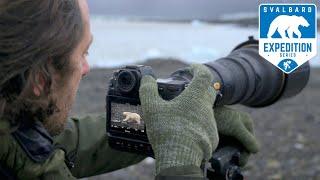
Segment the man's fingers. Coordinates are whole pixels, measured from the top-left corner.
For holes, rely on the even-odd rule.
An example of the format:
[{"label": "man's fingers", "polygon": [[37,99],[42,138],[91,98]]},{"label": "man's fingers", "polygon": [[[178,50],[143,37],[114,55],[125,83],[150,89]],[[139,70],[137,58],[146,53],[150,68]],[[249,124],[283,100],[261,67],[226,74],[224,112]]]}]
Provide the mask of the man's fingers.
[{"label": "man's fingers", "polygon": [[192,75],[193,73],[193,78],[191,82],[188,86],[180,95],[181,96],[176,98],[178,99],[182,98],[181,97],[185,99],[199,99],[206,100],[210,99],[210,102],[214,102],[216,94],[216,91],[211,88],[210,87],[212,83],[213,78],[211,73],[209,69],[205,66],[200,64],[192,64],[190,68],[186,69],[189,70]]},{"label": "man's fingers", "polygon": [[236,137],[249,152],[253,153],[257,153],[259,150],[259,145],[256,139],[243,125],[240,129],[240,127],[238,128],[236,133],[237,135]]},{"label": "man's fingers", "polygon": [[191,67],[191,73],[193,74],[193,78],[188,88],[197,89],[201,91],[206,90],[212,83],[213,77],[210,71],[206,66],[199,64],[192,64]]},{"label": "man's fingers", "polygon": [[162,99],[159,95],[158,90],[158,86],[156,80],[152,77],[148,75],[145,75],[141,80],[139,92],[140,99],[142,104],[150,105],[162,100]]},{"label": "man's fingers", "polygon": [[242,153],[241,151],[240,158],[240,162],[239,163],[241,167],[244,167],[247,163],[250,156],[250,153],[249,153],[245,151],[243,151]]},{"label": "man's fingers", "polygon": [[253,123],[249,115],[246,113],[239,112],[230,108],[226,107],[222,106],[224,107],[219,107],[214,109],[216,119],[219,132],[225,135],[231,136],[237,139],[248,151],[252,153],[256,153],[259,149],[259,145],[253,133]]},{"label": "man's fingers", "polygon": [[237,112],[239,114],[239,118],[242,122],[243,125],[246,129],[246,133],[249,135],[247,135],[249,143],[250,143],[251,141],[252,145],[247,147],[248,150],[250,150],[250,152],[255,153],[259,150],[259,145],[256,138],[255,139],[254,132],[254,125],[252,120],[249,114],[245,113]]},{"label": "man's fingers", "polygon": [[249,132],[253,134],[254,132],[254,125],[252,120],[249,116],[245,115],[248,116],[245,118],[241,118],[241,120],[244,125]]}]

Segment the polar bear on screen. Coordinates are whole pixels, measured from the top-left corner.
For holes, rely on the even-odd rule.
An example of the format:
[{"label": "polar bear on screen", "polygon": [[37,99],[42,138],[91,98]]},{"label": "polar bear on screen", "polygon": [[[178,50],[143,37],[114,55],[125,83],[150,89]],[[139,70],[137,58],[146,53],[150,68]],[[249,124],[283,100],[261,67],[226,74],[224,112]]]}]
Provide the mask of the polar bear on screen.
[{"label": "polar bear on screen", "polygon": [[141,124],[141,116],[139,114],[130,112],[123,112],[123,116],[125,116],[125,119],[123,119],[123,122],[127,122],[132,123]]},{"label": "polar bear on screen", "polygon": [[[277,29],[279,33],[281,37],[281,38],[285,39],[289,38],[293,38],[294,34],[299,38],[301,38],[301,32],[299,31],[299,27],[300,25],[304,27],[309,27],[310,24],[308,22],[303,16],[298,16],[292,15],[294,16],[285,15],[281,15],[277,17],[271,22],[267,36],[269,37],[267,38],[272,38]],[[286,33],[287,31],[287,35]]]}]

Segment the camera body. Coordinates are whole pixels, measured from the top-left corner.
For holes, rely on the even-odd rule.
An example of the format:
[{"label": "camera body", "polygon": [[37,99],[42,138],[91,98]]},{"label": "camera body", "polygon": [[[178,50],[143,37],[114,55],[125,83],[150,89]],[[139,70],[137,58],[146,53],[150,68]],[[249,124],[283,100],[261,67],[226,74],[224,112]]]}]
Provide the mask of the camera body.
[{"label": "camera body", "polygon": [[[127,66],[114,72],[113,76],[110,81],[106,98],[107,126],[107,132],[110,147],[118,150],[137,153],[153,157],[153,152],[147,136],[142,110],[140,105],[139,90],[141,78],[145,75],[149,75],[155,78],[152,68],[148,66],[139,65],[137,66]],[[172,99],[180,94],[187,86],[189,81],[186,79],[173,76],[167,79],[157,79],[159,94],[163,99],[168,100]]]}]

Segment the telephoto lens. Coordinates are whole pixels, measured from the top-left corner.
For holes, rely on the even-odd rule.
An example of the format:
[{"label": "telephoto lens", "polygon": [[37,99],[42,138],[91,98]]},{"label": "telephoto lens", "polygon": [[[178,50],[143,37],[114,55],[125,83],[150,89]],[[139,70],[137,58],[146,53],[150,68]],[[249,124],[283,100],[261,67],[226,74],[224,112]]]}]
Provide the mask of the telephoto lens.
[{"label": "telephoto lens", "polygon": [[[205,64],[211,71],[214,78],[213,83],[213,87],[219,92],[215,102],[215,106],[241,104],[252,107],[263,107],[271,105],[281,99],[291,97],[299,93],[306,85],[309,79],[310,71],[310,66],[308,62],[305,63],[290,74],[286,74],[259,55],[258,44],[259,42],[252,37],[249,37],[249,40],[237,46],[228,56]],[[186,81],[190,82],[192,80],[192,76],[182,69],[172,73],[169,79],[175,80]]]}]

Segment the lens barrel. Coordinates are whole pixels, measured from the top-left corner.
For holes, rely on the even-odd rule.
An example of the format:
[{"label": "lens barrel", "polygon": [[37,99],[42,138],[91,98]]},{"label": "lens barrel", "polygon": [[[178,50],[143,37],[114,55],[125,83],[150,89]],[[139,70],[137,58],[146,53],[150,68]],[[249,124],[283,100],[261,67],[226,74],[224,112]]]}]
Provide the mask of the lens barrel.
[{"label": "lens barrel", "polygon": [[[214,77],[213,84],[216,90],[219,90],[219,94],[215,102],[215,106],[238,104],[241,104],[252,107],[263,107],[268,106],[276,102],[280,99],[291,97],[299,93],[306,85],[309,79],[310,71],[310,66],[308,62],[305,63],[290,74],[286,74],[259,55],[259,42],[251,37],[249,37],[249,40],[237,46],[228,56],[205,64],[211,71]],[[181,70],[179,70],[171,75],[171,79],[178,79],[190,82],[193,77]]]}]

